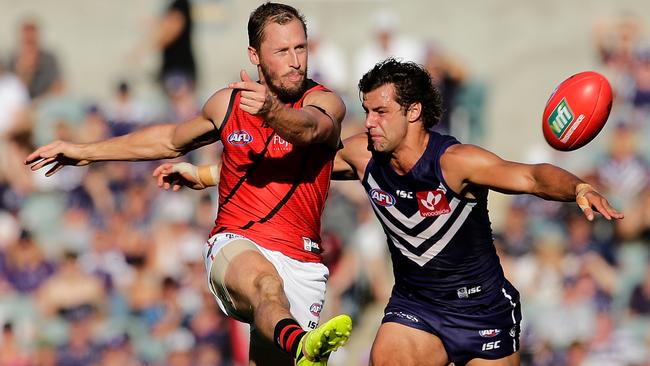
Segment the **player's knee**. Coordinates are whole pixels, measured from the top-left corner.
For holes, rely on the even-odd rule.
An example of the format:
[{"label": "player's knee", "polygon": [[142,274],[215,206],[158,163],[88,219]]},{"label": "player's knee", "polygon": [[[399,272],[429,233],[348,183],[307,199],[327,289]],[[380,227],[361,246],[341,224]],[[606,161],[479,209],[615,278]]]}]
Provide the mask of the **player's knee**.
[{"label": "player's knee", "polygon": [[280,278],[277,274],[268,272],[262,272],[255,277],[254,284],[255,290],[257,294],[264,298],[272,297],[280,295],[284,293],[282,280]]}]

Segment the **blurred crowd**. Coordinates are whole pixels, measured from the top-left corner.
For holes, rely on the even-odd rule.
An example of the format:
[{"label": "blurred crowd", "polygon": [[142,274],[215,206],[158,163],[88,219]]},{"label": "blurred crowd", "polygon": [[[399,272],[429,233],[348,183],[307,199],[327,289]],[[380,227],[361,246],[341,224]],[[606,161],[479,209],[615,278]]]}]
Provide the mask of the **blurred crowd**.
[{"label": "blurred crowd", "polygon": [[[155,82],[160,86],[162,103],[146,103],[135,98],[130,80],[116,80],[111,100],[89,101],[67,89],[64,65],[60,64],[56,53],[42,43],[44,30],[35,19],[26,19],[18,26],[15,49],[0,64],[0,271],[0,365],[206,365],[238,365],[247,357],[245,329],[224,317],[206,285],[201,249],[213,224],[216,208],[214,192],[167,193],[159,190],[150,175],[156,163],[124,163],[110,162],[72,169],[47,179],[43,173],[33,173],[22,164],[26,156],[36,146],[58,139],[80,142],[89,142],[124,134],[157,121],[180,121],[197,115],[201,105],[195,95],[195,72],[190,43],[191,20],[187,1],[175,1],[161,16],[149,46],[161,54],[161,67]],[[218,148],[209,147],[186,157],[196,164],[217,162]]]},{"label": "blurred crowd", "polygon": [[[241,365],[246,359],[247,329],[222,315],[206,285],[201,250],[213,223],[217,207],[217,190],[168,192],[159,189],[150,175],[157,162],[105,162],[82,168],[67,168],[52,177],[30,172],[22,163],[32,148],[59,139],[86,143],[120,135],[155,122],[183,120],[199,112],[201,104],[196,92],[201,70],[197,69],[191,46],[192,16],[184,1],[177,1],[163,14],[150,46],[161,54],[161,69],[155,82],[159,84],[162,103],[147,103],[137,97],[130,80],[116,80],[111,100],[90,101],[77,97],[65,87],[65,65],[59,64],[57,54],[41,42],[43,30],[36,19],[25,19],[17,29],[15,51],[0,60],[0,353],[0,365],[24,366],[35,365],[197,365]],[[574,205],[547,202],[527,195],[512,199],[494,236],[508,278],[521,291],[523,308],[522,357],[523,365],[650,365],[650,147],[639,142],[650,135],[650,43],[644,43],[642,25],[631,15],[598,24],[595,31],[595,53],[615,89],[614,111],[607,128],[586,153],[548,155],[550,161],[570,168],[598,186],[627,217],[616,225],[601,219],[588,223]],[[368,41],[349,62],[338,46],[321,35],[316,22],[310,22],[310,76],[343,94],[349,110],[343,137],[364,129],[354,82],[374,63],[388,56],[402,57],[425,65],[443,94],[446,114],[438,130],[458,136],[461,141],[482,144],[487,88],[438,43],[399,33],[399,19],[389,12],[378,12]],[[358,322],[369,308],[381,308],[389,297],[392,281],[384,234],[376,221],[359,184],[333,182],[323,222],[324,259],[331,272],[324,316],[340,311],[349,312]],[[211,145],[183,158],[198,165],[218,162],[219,147]],[[343,365],[366,364],[371,340],[367,338],[358,354],[338,362]],[[574,156],[581,157],[579,169],[574,166]]]}]

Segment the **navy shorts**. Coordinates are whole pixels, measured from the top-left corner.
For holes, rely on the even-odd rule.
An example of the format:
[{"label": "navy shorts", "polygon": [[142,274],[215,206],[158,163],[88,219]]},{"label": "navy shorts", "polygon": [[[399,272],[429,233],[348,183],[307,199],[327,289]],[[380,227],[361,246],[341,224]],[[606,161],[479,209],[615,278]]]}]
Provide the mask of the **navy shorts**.
[{"label": "navy shorts", "polygon": [[[458,365],[463,365],[475,358],[490,359],[500,359],[515,353],[519,348],[519,339],[521,316],[521,310],[518,291],[506,281],[498,293],[482,294],[490,299],[488,304],[473,307],[468,303],[472,298],[454,300],[447,302],[434,302],[426,300],[407,290],[394,288],[389,302],[386,308],[382,323],[393,322],[430,333],[440,338],[451,361]],[[459,301],[465,301],[464,306],[457,306]]]}]

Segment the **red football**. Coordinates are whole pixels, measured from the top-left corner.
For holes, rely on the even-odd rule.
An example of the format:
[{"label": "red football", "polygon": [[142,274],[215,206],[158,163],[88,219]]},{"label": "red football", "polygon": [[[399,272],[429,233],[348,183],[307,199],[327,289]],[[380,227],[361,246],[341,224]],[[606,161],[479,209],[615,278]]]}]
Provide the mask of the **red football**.
[{"label": "red football", "polygon": [[543,134],[549,145],[558,150],[567,151],[578,149],[591,141],[599,132],[607,121],[612,105],[612,91],[608,80],[600,74],[592,71],[587,71],[573,75],[562,82],[550,96],[543,113]]}]

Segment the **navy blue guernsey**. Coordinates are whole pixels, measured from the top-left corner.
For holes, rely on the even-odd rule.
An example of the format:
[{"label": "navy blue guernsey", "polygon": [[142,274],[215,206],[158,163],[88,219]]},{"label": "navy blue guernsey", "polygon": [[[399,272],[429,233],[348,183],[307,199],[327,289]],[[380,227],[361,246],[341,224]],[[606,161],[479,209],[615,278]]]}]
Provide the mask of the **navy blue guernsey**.
[{"label": "navy blue guernsey", "polygon": [[396,290],[400,290],[427,301],[438,303],[446,307],[463,308],[478,307],[491,303],[495,296],[503,297],[501,289],[505,280],[494,245],[487,207],[487,193],[476,199],[465,198],[451,190],[444,180],[439,161],[441,156],[449,146],[460,143],[454,138],[430,131],[430,137],[424,154],[407,174],[399,175],[391,168],[388,160],[375,153],[368,163],[362,183],[370,199],[372,206],[386,233],[393,263]]}]

